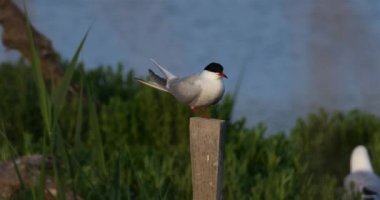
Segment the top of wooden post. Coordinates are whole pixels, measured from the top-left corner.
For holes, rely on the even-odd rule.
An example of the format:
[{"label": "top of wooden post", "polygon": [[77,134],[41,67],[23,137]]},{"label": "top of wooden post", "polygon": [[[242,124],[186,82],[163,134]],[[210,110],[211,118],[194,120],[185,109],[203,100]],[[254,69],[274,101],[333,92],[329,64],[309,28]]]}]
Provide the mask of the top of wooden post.
[{"label": "top of wooden post", "polygon": [[194,117],[192,117],[190,118],[190,123],[194,123],[198,124],[200,123],[204,124],[202,123],[207,123],[209,125],[213,124],[216,125],[218,124],[220,127],[220,124],[226,122],[223,120],[211,118]]}]

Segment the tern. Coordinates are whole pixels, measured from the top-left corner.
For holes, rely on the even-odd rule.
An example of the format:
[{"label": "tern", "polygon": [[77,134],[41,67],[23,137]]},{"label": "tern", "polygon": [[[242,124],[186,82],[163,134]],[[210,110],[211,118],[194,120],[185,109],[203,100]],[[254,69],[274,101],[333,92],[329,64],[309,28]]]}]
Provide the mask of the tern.
[{"label": "tern", "polygon": [[208,64],[200,74],[196,74],[180,78],[170,72],[158,64],[155,60],[151,59],[151,60],[162,73],[164,77],[157,75],[153,70],[149,69],[150,81],[143,80],[141,79],[135,79],[141,83],[162,91],[167,92],[173,95],[178,101],[183,103],[189,105],[192,110],[196,112],[198,108],[206,108],[211,105],[213,105],[220,101],[224,93],[224,85],[222,79],[227,77],[223,72],[223,67],[221,64],[212,62],[213,63]]},{"label": "tern", "polygon": [[345,177],[344,183],[346,191],[346,199],[351,199],[352,195],[357,194],[361,194],[361,199],[367,199],[380,200],[380,179],[373,170],[367,149],[363,146],[359,144],[353,151],[351,155],[350,166],[350,174]]}]

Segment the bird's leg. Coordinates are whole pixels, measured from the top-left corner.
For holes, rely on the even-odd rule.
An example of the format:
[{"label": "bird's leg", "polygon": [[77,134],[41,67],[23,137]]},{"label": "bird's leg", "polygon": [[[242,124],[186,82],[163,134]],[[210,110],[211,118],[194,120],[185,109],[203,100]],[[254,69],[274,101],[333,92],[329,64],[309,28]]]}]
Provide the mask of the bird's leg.
[{"label": "bird's leg", "polygon": [[209,118],[209,115],[207,107],[201,107],[202,113],[202,117],[205,118]]},{"label": "bird's leg", "polygon": [[208,107],[192,107],[191,109],[193,113],[198,113],[199,110],[199,114],[200,112],[201,117],[205,118],[209,118],[209,114],[207,108]]},{"label": "bird's leg", "polygon": [[196,107],[191,107],[191,109],[193,113],[197,113],[198,112],[198,108]]}]

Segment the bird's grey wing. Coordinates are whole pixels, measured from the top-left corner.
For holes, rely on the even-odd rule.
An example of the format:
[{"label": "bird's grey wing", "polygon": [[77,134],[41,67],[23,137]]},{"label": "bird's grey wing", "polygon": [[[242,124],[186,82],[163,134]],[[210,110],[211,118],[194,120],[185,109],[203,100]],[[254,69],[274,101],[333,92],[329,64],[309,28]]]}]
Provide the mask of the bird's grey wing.
[{"label": "bird's grey wing", "polygon": [[166,79],[161,77],[156,74],[150,69],[149,68],[150,79],[151,77],[152,81],[165,88],[166,88],[167,81]]},{"label": "bird's grey wing", "polygon": [[151,81],[147,81],[140,79],[136,78],[137,82],[138,80],[139,82],[154,88],[162,91],[169,92],[166,87],[167,81],[167,80],[161,77],[156,74],[150,69],[149,68],[149,73]]},{"label": "bird's grey wing", "polygon": [[352,173],[347,176],[346,177],[344,181],[345,189],[349,192],[353,193],[358,192],[362,193],[365,195],[369,195],[371,192],[371,195],[375,195],[379,197],[380,197],[380,180],[378,176],[376,174],[367,172],[354,172],[356,173]]},{"label": "bird's grey wing", "polygon": [[168,87],[170,93],[171,93],[181,102],[188,104],[195,100],[199,95],[200,94],[202,89],[200,86],[198,76],[194,75],[193,76],[189,76],[182,79],[177,78],[173,80],[169,80]]}]

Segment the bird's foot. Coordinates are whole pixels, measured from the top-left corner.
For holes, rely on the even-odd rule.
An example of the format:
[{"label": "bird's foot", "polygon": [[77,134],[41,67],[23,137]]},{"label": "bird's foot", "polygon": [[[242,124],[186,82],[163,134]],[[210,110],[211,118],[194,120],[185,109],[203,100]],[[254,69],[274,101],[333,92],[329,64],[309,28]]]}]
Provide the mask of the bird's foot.
[{"label": "bird's foot", "polygon": [[209,113],[207,107],[203,107],[201,108],[202,112],[202,117],[205,118],[210,118],[209,115]]},{"label": "bird's foot", "polygon": [[195,108],[191,108],[194,113],[198,113],[196,112],[200,111],[200,114],[202,118],[209,118],[209,113],[207,109],[207,107],[193,107]]}]

